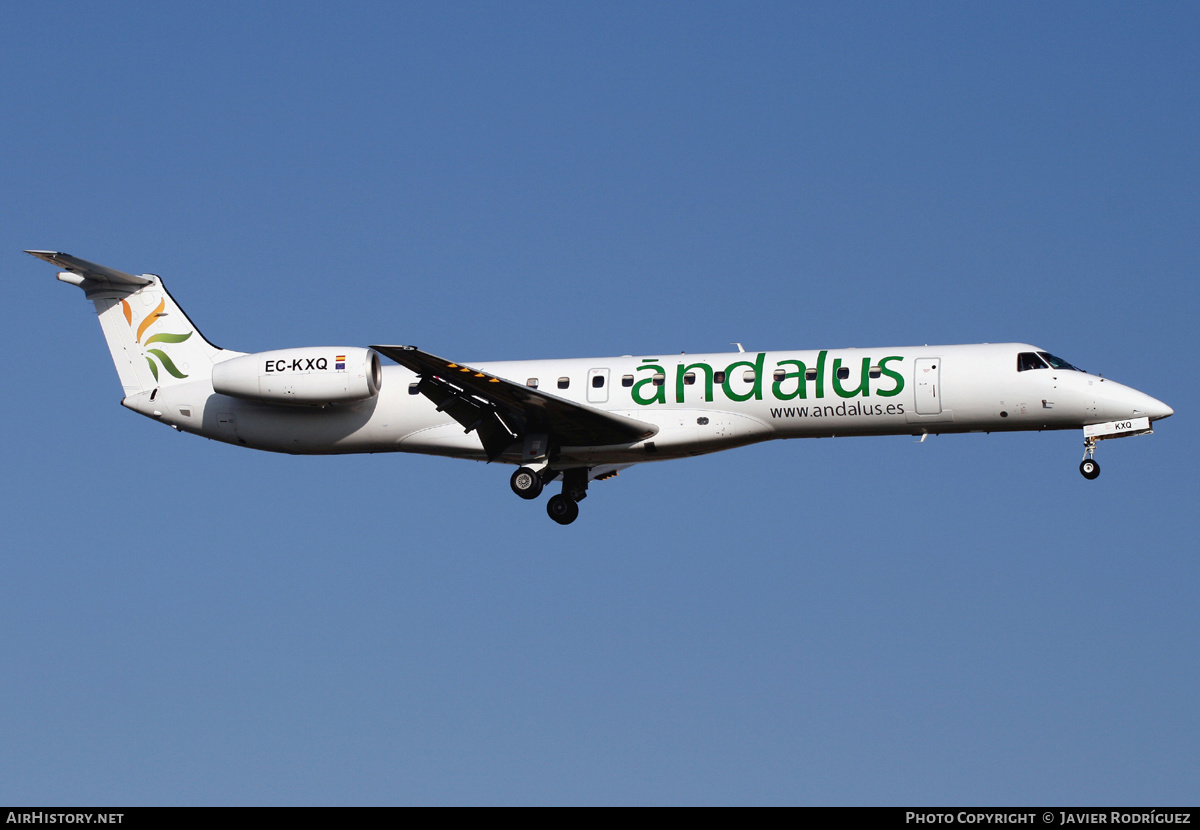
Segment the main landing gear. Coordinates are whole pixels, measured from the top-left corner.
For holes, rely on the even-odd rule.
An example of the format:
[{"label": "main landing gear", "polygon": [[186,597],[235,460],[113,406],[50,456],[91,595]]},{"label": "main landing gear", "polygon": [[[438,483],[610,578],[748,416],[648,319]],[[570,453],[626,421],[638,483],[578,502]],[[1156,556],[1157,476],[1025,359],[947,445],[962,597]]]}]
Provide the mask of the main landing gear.
[{"label": "main landing gear", "polygon": [[531,500],[538,498],[543,490],[543,481],[539,472],[531,468],[522,466],[516,470],[510,480],[510,485],[514,493],[524,499]]},{"label": "main landing gear", "polygon": [[[588,483],[588,468],[574,468],[563,471],[563,488],[562,493],[552,496],[547,503],[547,512],[551,519],[560,524],[565,525],[572,523],[578,517],[579,511],[578,502],[586,498]],[[554,479],[558,474],[545,470],[549,478],[543,478],[543,472],[523,465],[514,472],[510,480],[510,485],[514,493],[527,500],[536,499],[541,493],[546,482]]]},{"label": "main landing gear", "polygon": [[1089,437],[1085,439],[1085,452],[1083,460],[1080,465],[1080,472],[1087,480],[1093,480],[1099,476],[1100,472],[1100,466],[1094,459],[1094,455],[1096,447],[1097,441],[1096,437]]},{"label": "main landing gear", "polygon": [[572,523],[578,517],[579,508],[576,502],[564,494],[556,494],[549,499],[547,505],[547,512],[551,519],[560,524],[565,525]]}]

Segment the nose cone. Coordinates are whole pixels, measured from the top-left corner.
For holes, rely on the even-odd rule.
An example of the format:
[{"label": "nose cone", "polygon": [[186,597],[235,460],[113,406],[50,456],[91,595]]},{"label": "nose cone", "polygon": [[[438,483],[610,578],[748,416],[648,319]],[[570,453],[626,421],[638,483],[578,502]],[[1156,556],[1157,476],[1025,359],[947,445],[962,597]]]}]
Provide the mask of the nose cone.
[{"label": "nose cone", "polygon": [[1096,402],[1098,413],[1110,420],[1147,417],[1152,421],[1168,417],[1175,411],[1164,403],[1138,390],[1110,381],[1106,381],[1097,385]]},{"label": "nose cone", "polygon": [[1145,394],[1145,400],[1140,408],[1143,409],[1145,415],[1149,417],[1152,421],[1157,420],[1171,416],[1174,412],[1173,408],[1160,401]]},{"label": "nose cone", "polygon": [[1152,421],[1164,418],[1173,414],[1174,410],[1164,403],[1140,391],[1126,387],[1117,397],[1118,405],[1125,412],[1117,417],[1149,417]]}]

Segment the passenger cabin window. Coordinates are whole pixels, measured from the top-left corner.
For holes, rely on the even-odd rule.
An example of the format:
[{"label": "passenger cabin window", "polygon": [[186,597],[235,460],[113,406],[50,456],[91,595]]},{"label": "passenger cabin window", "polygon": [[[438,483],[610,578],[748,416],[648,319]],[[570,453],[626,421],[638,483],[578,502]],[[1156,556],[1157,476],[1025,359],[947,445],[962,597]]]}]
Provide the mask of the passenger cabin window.
[{"label": "passenger cabin window", "polygon": [[786,378],[786,370],[779,368],[773,371],[773,380],[777,382],[782,381]]},{"label": "passenger cabin window", "polygon": [[662,373],[657,373],[653,375],[652,381],[654,386],[663,386],[665,382],[665,375]]},{"label": "passenger cabin window", "polygon": [[751,383],[755,382],[756,375],[754,370],[746,370],[743,374],[743,380],[746,382]]},{"label": "passenger cabin window", "polygon": [[846,367],[839,367],[836,373],[838,379],[844,380],[848,379],[850,374],[850,370]]},{"label": "passenger cabin window", "polygon": [[557,387],[560,389],[565,389],[569,388],[570,381],[569,377],[559,377],[557,383]]},{"label": "passenger cabin window", "polygon": [[539,384],[539,378],[528,378],[525,385],[530,388],[537,389]]},{"label": "passenger cabin window", "polygon": [[716,371],[714,374],[714,384],[724,384],[726,380],[726,372],[722,370],[723,371]]},{"label": "passenger cabin window", "polygon": [[604,385],[604,381],[605,379],[603,375],[597,374],[592,377],[592,388],[602,388]]},{"label": "passenger cabin window", "polygon": [[684,385],[694,385],[696,378],[695,372],[687,372],[684,376]]},{"label": "passenger cabin window", "polygon": [[880,367],[876,366],[871,366],[869,369],[869,377],[872,379],[877,379],[881,377],[881,371]]},{"label": "passenger cabin window", "polygon": [[1035,353],[1030,352],[1028,353],[1021,353],[1018,355],[1017,368],[1019,372],[1040,369],[1048,368],[1045,362]]},{"label": "passenger cabin window", "polygon": [[634,376],[626,374],[622,376],[621,382],[623,387],[632,387],[634,380]]},{"label": "passenger cabin window", "polygon": [[806,381],[815,381],[817,378],[817,373],[816,369],[808,369],[805,374]]},{"label": "passenger cabin window", "polygon": [[408,390],[410,395],[415,395],[419,394],[419,382],[414,382],[409,384]]}]

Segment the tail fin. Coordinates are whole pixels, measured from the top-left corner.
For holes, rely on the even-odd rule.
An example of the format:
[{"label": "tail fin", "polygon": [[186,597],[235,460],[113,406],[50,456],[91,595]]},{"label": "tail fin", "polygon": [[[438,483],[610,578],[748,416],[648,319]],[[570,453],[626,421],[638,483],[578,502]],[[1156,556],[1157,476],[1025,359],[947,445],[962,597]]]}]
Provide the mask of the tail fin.
[{"label": "tail fin", "polygon": [[57,252],[31,250],[26,252],[64,269],[58,276],[59,280],[79,286],[94,304],[126,397],[158,388],[210,377],[214,360],[223,351],[207,341],[170,296],[159,277],[150,274],[136,276]]}]

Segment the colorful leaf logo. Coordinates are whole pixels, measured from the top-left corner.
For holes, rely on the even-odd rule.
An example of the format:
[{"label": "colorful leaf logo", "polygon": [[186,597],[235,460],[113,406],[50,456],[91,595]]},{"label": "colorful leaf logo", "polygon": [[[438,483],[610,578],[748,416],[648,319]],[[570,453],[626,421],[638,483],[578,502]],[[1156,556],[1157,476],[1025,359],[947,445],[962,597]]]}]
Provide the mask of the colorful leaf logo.
[{"label": "colorful leaf logo", "polygon": [[[174,344],[181,343],[189,339],[194,332],[189,332],[185,334],[159,333],[152,335],[142,342],[142,338],[148,328],[161,317],[165,315],[165,300],[160,300],[158,306],[140,322],[136,331],[136,342],[146,347],[153,343]],[[159,364],[172,376],[179,379],[187,379],[188,375],[180,371],[171,358],[160,348],[146,348],[146,359],[155,381],[159,380]],[[133,316],[131,307],[125,299],[121,299],[122,310],[129,326],[133,328]]]}]

